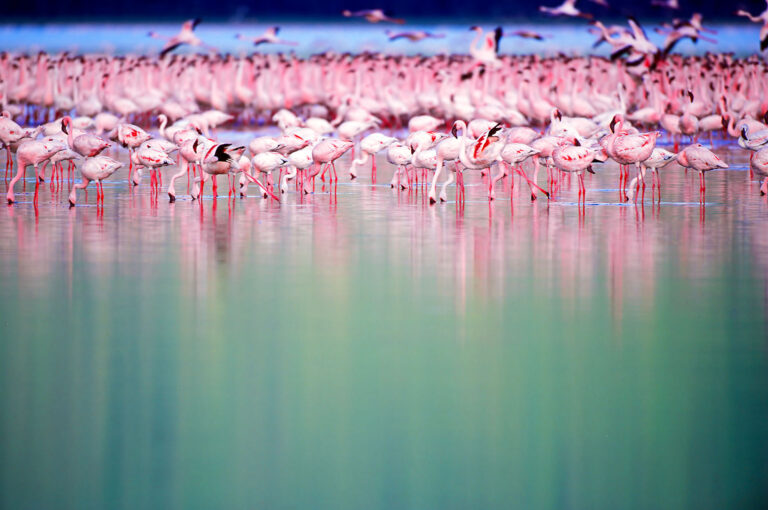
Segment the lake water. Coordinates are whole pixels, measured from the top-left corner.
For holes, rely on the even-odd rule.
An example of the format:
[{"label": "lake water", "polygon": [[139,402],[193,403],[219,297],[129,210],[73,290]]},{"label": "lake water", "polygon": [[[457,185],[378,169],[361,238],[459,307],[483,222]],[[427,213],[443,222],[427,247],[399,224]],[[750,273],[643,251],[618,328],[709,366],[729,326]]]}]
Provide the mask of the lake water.
[{"label": "lake water", "polygon": [[[220,51],[239,55],[252,52],[255,48],[246,41],[234,38],[236,33],[256,37],[271,25],[281,26],[280,38],[297,43],[297,46],[275,45],[261,45],[257,50],[270,53],[293,51],[300,56],[327,51],[345,52],[378,51],[394,54],[415,54],[466,53],[475,34],[467,29],[476,22],[469,21],[460,24],[412,22],[405,25],[393,25],[360,23],[343,19],[337,22],[299,22],[291,21],[268,23],[200,23],[195,32],[200,38]],[[0,24],[0,49],[11,51],[68,51],[78,53],[95,52],[113,54],[137,53],[142,54],[159,52],[164,42],[146,36],[149,30],[170,37],[178,32],[181,24],[159,23],[90,24],[86,23],[48,23],[44,24]],[[538,31],[547,38],[543,41],[534,41],[511,36],[502,37],[499,50],[503,53],[555,55],[559,53],[609,55],[611,49],[605,44],[596,50],[592,48],[596,38],[587,31],[588,23],[506,23],[504,19],[482,25],[489,30],[501,24],[506,32],[524,29]],[[696,46],[690,40],[680,41],[674,51],[686,54],[702,54],[709,51],[732,52],[740,56],[759,52],[759,24],[740,22],[704,23],[716,31],[717,44],[701,41]],[[440,39],[428,39],[415,43],[404,40],[389,42],[385,30],[397,32],[405,30],[426,30],[446,36]],[[665,37],[652,31],[653,23],[646,23],[648,37],[659,46],[663,44]],[[196,51],[195,48],[179,48],[178,52]]]},{"label": "lake water", "polygon": [[[38,209],[31,205],[32,171],[17,204],[0,210],[0,507],[12,509],[467,509],[762,508],[768,498],[768,370],[766,312],[768,308],[768,204],[748,178],[746,153],[722,146],[718,149],[732,169],[708,174],[706,207],[698,203],[698,177],[673,166],[663,171],[663,202],[652,207],[649,185],[644,206],[618,203],[617,167],[608,164],[587,178],[588,204],[583,218],[577,213],[575,178],[556,200],[532,202],[520,181],[489,205],[478,174],[468,175],[467,202],[462,214],[453,202],[430,207],[422,190],[397,192],[387,186],[392,170],[381,157],[376,187],[366,171],[352,184],[342,170],[335,195],[322,190],[303,198],[291,191],[279,205],[254,195],[245,199],[168,202],[150,197],[148,179],[131,191],[124,169],[105,185],[105,206],[96,208],[94,187],[70,210],[66,189],[41,185]],[[222,140],[248,139],[253,133],[223,133]]]}]

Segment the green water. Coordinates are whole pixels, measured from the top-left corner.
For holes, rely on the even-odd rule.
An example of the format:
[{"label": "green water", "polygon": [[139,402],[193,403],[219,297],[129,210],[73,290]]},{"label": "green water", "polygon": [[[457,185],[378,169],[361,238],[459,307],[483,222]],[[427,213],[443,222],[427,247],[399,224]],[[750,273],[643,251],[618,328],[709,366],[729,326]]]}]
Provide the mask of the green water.
[{"label": "green water", "polygon": [[[72,211],[65,206],[67,192],[42,187],[37,215],[31,205],[32,180],[18,205],[0,210],[0,507],[11,509],[567,509],[762,509],[768,499],[768,377],[766,311],[768,304],[768,204],[742,170],[710,173],[705,209],[698,207],[698,178],[670,168],[663,177],[665,202],[659,207],[617,206],[616,171],[610,167],[587,181],[589,205],[581,221],[573,204],[575,187],[564,190],[558,202],[531,204],[518,181],[512,205],[506,192],[490,207],[475,176],[463,216],[452,203],[429,207],[421,193],[398,193],[385,186],[340,183],[336,198],[321,193],[302,200],[292,192],[279,206],[260,199],[165,203],[151,203],[147,183],[131,193],[122,173],[107,185],[104,212],[93,206],[95,190]],[[379,180],[386,184],[389,170],[381,160]],[[732,154],[731,166],[744,165],[743,154]]]}]

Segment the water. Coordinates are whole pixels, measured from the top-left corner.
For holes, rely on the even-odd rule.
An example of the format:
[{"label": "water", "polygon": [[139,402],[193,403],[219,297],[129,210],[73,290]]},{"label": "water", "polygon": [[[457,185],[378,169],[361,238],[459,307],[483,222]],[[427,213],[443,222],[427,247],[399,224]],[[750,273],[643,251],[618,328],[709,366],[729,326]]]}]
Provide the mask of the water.
[{"label": "water", "polygon": [[[200,38],[220,51],[246,55],[255,49],[250,43],[234,38],[237,33],[256,37],[268,27],[277,24],[281,26],[280,38],[297,43],[297,46],[263,45],[258,47],[259,51],[272,53],[293,51],[300,56],[327,51],[346,52],[379,51],[391,54],[435,54],[466,53],[475,34],[466,29],[472,22],[460,24],[446,23],[410,23],[406,25],[375,25],[344,20],[337,22],[312,23],[291,21],[272,23],[203,23],[195,30]],[[48,24],[0,25],[0,46],[3,50],[31,52],[44,49],[51,52],[68,51],[76,53],[139,54],[157,54],[163,46],[162,41],[148,37],[146,32],[151,31],[170,37],[178,32],[180,24],[165,23],[107,24],[49,23]],[[485,25],[488,30],[501,23],[507,32],[524,29],[536,31],[547,37],[543,42],[508,36],[501,39],[500,53],[555,55],[559,53],[610,55],[610,47],[604,44],[596,50],[591,47],[597,38],[587,31],[588,23],[554,23],[509,24],[502,21]],[[701,41],[695,45],[690,40],[680,41],[674,51],[685,54],[702,54],[706,52],[732,52],[740,57],[759,52],[759,25],[754,23],[720,22],[706,25],[716,30],[717,44]],[[405,30],[426,30],[446,35],[441,39],[427,39],[417,43],[401,40],[389,42],[385,30],[397,32]],[[659,46],[663,45],[664,37],[651,29],[655,25],[648,23],[646,27],[650,39]],[[197,51],[195,48],[179,48],[179,52]]]},{"label": "water", "polygon": [[[513,201],[503,191],[491,206],[477,175],[468,176],[467,203],[462,215],[454,202],[430,207],[421,191],[397,192],[387,186],[392,170],[380,157],[377,187],[364,170],[358,182],[348,183],[342,162],[336,196],[320,191],[303,199],[292,191],[279,205],[258,198],[168,202],[150,199],[148,179],[131,192],[123,170],[105,185],[105,207],[94,207],[94,187],[75,209],[66,207],[67,185],[52,193],[47,182],[41,186],[38,210],[31,205],[32,172],[17,205],[0,210],[0,319],[0,508],[152,509],[263,508],[367,509],[760,508],[765,504],[768,473],[768,360],[766,356],[768,289],[768,203],[748,180],[745,153],[720,147],[732,169],[708,174],[706,207],[698,204],[698,178],[672,166],[663,173],[663,203],[636,206],[618,203],[616,167],[609,165],[587,179],[588,203],[584,217],[578,215],[575,179],[556,201],[531,203],[524,185],[516,181]],[[250,135],[222,133],[227,140]]]}]

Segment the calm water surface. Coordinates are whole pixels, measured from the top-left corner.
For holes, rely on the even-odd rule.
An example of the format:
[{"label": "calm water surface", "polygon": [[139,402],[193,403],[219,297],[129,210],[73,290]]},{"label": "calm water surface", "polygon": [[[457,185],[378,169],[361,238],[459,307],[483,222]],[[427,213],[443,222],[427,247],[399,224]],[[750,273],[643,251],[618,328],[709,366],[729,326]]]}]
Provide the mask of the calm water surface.
[{"label": "calm water surface", "polygon": [[66,207],[67,185],[53,192],[42,184],[38,210],[31,205],[32,171],[17,205],[0,209],[0,507],[18,509],[295,509],[594,509],[635,508],[693,509],[762,508],[768,499],[768,373],[766,311],[768,304],[768,204],[747,177],[745,153],[721,149],[732,170],[709,173],[706,208],[698,206],[698,178],[672,166],[663,173],[663,204],[638,206],[619,205],[616,168],[611,164],[587,179],[589,205],[581,220],[576,207],[576,180],[555,201],[531,203],[520,182],[489,206],[477,175],[468,177],[468,201],[462,215],[453,203],[429,207],[422,191],[396,192],[387,186],[392,170],[381,157],[377,187],[366,172],[353,184],[343,171],[335,196],[321,191],[304,199],[291,192],[279,206],[254,195],[244,200],[152,201],[147,179],[131,192],[123,170],[106,185],[106,206],[94,207],[94,187],[75,209]]}]

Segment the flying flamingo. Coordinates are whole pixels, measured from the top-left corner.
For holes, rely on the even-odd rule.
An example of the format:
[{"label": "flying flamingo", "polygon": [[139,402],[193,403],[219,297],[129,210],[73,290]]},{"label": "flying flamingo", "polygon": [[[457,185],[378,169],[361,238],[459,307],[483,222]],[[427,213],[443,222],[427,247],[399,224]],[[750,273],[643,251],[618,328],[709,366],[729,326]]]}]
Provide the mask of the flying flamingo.
[{"label": "flying flamingo", "polygon": [[75,206],[77,197],[76,193],[77,189],[85,189],[91,181],[95,181],[97,188],[97,204],[100,200],[103,203],[104,198],[103,185],[102,181],[106,179],[122,167],[123,164],[107,156],[88,157],[79,170],[83,179],[80,183],[73,186],[69,195],[69,199],[70,207]]},{"label": "flying flamingo", "polygon": [[204,42],[193,33],[195,29],[202,19],[196,18],[183,23],[180,31],[174,37],[168,37],[162,36],[154,32],[149,32],[148,35],[153,38],[162,39],[167,41],[160,53],[159,57],[162,59],[165,55],[177,48],[185,44],[196,47],[198,46],[203,47],[211,51],[216,51],[216,49],[203,43]]},{"label": "flying flamingo", "polygon": [[581,12],[576,6],[577,0],[565,0],[561,5],[554,7],[540,6],[538,11],[552,16],[575,17],[579,17],[588,19],[592,19],[592,15]]},{"label": "flying flamingo", "polygon": [[253,38],[246,37],[241,34],[237,34],[236,37],[238,39],[251,41],[255,47],[263,44],[276,44],[292,46],[297,46],[298,42],[282,40],[278,38],[277,35],[280,30],[280,26],[273,26],[266,29],[260,36]]},{"label": "flying flamingo", "polygon": [[[736,15],[747,17],[751,21],[755,23],[762,23],[759,36],[760,40],[760,47],[761,51],[765,50],[768,46],[768,8],[766,8],[763,12],[756,16],[754,16],[750,13],[744,10],[737,10]],[[765,3],[768,5],[768,1]]]},{"label": "flying flamingo", "polygon": [[437,39],[445,37],[445,34],[428,32],[423,30],[417,31],[395,32],[387,30],[385,33],[390,41],[394,41],[400,39],[406,39],[412,42],[418,42],[429,38],[433,38]]},{"label": "flying flamingo", "polygon": [[346,10],[342,11],[342,15],[345,17],[360,17],[371,23],[388,22],[398,24],[406,23],[404,19],[388,17],[382,9],[369,9],[367,10],[354,11]]}]

